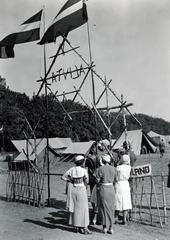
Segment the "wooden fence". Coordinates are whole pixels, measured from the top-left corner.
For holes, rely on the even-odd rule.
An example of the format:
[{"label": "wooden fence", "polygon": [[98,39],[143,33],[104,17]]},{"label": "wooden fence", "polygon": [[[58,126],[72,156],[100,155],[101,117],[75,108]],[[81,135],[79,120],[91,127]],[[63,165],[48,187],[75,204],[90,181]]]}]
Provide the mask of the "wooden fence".
[{"label": "wooden fence", "polygon": [[161,227],[163,227],[163,224],[167,224],[168,219],[167,208],[167,201],[166,190],[167,176],[163,175],[153,175],[155,176],[150,175],[152,176],[139,177],[135,178],[131,178],[130,181],[132,200],[132,207],[133,205],[132,214],[132,220],[149,224],[154,225],[160,224]]},{"label": "wooden fence", "polygon": [[9,162],[9,168],[6,186],[6,197],[8,201],[19,201],[25,203],[30,204],[34,206],[39,206],[44,204],[43,192],[44,190],[44,174],[39,171],[37,171],[37,169],[31,167],[28,161],[23,161],[19,163],[17,162]]}]

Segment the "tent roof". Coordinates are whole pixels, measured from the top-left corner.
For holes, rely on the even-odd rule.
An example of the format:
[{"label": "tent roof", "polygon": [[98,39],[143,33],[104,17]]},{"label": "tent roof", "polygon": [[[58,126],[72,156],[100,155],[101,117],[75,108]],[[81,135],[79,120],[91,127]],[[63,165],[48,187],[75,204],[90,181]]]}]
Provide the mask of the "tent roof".
[{"label": "tent roof", "polygon": [[[26,155],[22,152],[14,159],[14,162],[25,161],[27,161],[27,159]],[[34,153],[30,155],[29,156],[29,160],[33,161],[34,159],[35,161],[35,154]]]},{"label": "tent roof", "polygon": [[[156,148],[156,146],[151,142],[149,138],[142,130],[143,129],[138,129],[140,130],[135,130],[127,131],[127,141],[129,141],[132,149],[133,151],[136,155],[140,155],[141,151],[142,143],[143,140],[145,140],[145,144],[149,145],[153,152],[155,152]],[[124,131],[117,141],[113,147],[113,149],[116,149],[123,148],[123,143],[125,140],[125,133]]]},{"label": "tent roof", "polygon": [[[12,142],[17,149],[20,153],[15,159],[15,161],[20,161],[27,160],[27,158],[23,152],[24,150],[26,154],[28,152],[29,157],[30,160],[34,160],[36,157],[36,156],[34,152],[35,144],[34,139],[29,139],[27,147],[27,140],[12,140]],[[49,138],[49,147],[52,149],[57,149],[66,148],[71,144],[72,140],[69,138]],[[46,148],[47,144],[47,140],[44,138],[42,139],[36,139],[36,154],[38,155]],[[26,150],[28,149],[28,151]]]},{"label": "tent roof", "polygon": [[86,155],[90,149],[94,142],[95,141],[90,141],[88,142],[74,142],[62,153],[65,154],[81,154]]},{"label": "tent roof", "polygon": [[[26,140],[12,140],[12,142],[19,152],[23,152],[23,149],[26,153],[27,151],[27,147],[28,147],[28,151],[30,155],[32,153],[36,143],[36,151],[38,155],[46,146],[46,139],[36,139],[35,143],[34,140],[35,139],[29,139],[28,141]],[[27,145],[28,142],[28,146]]]},{"label": "tent roof", "polygon": [[151,132],[148,132],[148,136],[151,137],[160,137],[160,138],[164,136],[162,135],[161,135],[153,131],[149,131]]},{"label": "tent roof", "polygon": [[[49,143],[50,147],[54,149],[67,148],[72,142],[71,138],[61,138],[55,137],[57,138],[49,138]],[[27,140],[12,140],[12,142],[19,152],[21,152],[23,151],[21,150],[26,148]],[[46,139],[44,138],[42,139],[36,139],[37,151],[39,148],[39,147],[43,145],[44,148],[46,145]],[[29,139],[29,143],[28,146],[29,144],[32,150],[31,144],[32,146],[36,145],[34,143],[34,139]]]},{"label": "tent roof", "polygon": [[57,138],[49,138],[49,145],[54,149],[56,149],[67,148],[72,142],[71,138],[61,138],[55,137]]}]

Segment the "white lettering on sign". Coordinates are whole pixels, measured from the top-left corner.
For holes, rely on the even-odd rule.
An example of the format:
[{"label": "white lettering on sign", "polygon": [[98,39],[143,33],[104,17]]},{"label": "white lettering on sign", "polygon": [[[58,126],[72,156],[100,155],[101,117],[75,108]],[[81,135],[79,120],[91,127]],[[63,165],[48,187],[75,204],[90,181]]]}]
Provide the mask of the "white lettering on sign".
[{"label": "white lettering on sign", "polygon": [[135,166],[137,167],[132,167],[131,172],[131,177],[142,177],[151,175],[151,164],[145,164],[147,165]]}]

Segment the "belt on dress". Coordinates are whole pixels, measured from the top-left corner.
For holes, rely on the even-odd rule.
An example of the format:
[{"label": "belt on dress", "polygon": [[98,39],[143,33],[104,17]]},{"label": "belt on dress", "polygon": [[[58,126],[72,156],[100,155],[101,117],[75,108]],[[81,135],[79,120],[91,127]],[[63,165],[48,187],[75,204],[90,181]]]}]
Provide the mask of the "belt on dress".
[{"label": "belt on dress", "polygon": [[72,178],[73,184],[76,184],[83,183],[83,177],[79,177],[75,178]]},{"label": "belt on dress", "polygon": [[114,184],[112,183],[101,183],[101,185],[105,186],[112,185]]}]

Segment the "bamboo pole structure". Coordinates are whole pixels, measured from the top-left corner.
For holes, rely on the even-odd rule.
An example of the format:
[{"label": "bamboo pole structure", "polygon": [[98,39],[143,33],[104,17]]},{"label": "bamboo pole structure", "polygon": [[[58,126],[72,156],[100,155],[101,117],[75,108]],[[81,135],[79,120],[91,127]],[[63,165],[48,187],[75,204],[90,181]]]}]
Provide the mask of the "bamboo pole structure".
[{"label": "bamboo pole structure", "polygon": [[142,181],[141,194],[139,208],[139,213],[140,219],[142,219],[141,216],[141,211],[143,198],[144,192],[144,178],[143,178],[139,180],[143,180]]},{"label": "bamboo pole structure", "polygon": [[137,178],[135,178],[135,191],[134,192],[135,196],[134,199],[135,197],[134,204],[134,210],[135,208],[134,214],[134,218],[136,221],[136,216],[137,202],[137,193],[138,187],[137,182]]},{"label": "bamboo pole structure", "polygon": [[162,229],[163,226],[162,223],[161,214],[160,216],[160,211],[158,203],[157,195],[156,194],[156,190],[153,178],[152,177],[152,181],[153,187],[154,195],[156,203],[156,205],[158,213],[160,224]]},{"label": "bamboo pole structure", "polygon": [[[107,121],[109,128],[110,133],[111,133],[110,120],[110,115],[109,102],[108,91],[107,84],[108,86],[107,82],[107,78],[105,76],[105,88],[106,98],[106,102],[107,116]],[[109,133],[108,135],[110,148],[111,150],[111,144],[112,138],[110,137],[112,137]]]},{"label": "bamboo pole structure", "polygon": [[[150,177],[151,190],[150,195],[150,205],[149,208],[150,206],[150,210],[151,212],[152,201],[153,191],[153,187],[152,174]],[[150,216],[151,223],[152,225],[152,213]]]},{"label": "bamboo pole structure", "polygon": [[121,94],[122,110],[121,108],[123,116],[124,129],[125,135],[125,140],[127,143],[127,124],[126,120],[125,111],[123,104],[124,102],[123,98],[123,94]]},{"label": "bamboo pole structure", "polygon": [[165,186],[164,177],[162,173],[161,178],[162,182],[161,180],[162,184],[162,194],[163,202],[164,216],[164,223],[167,224],[167,218],[166,203],[165,188]]},{"label": "bamboo pole structure", "polygon": [[35,206],[40,206],[41,203],[43,199],[43,193],[44,175],[36,172],[33,170],[27,168],[29,167],[25,165],[23,170],[16,170],[16,162],[15,164],[14,162],[12,171],[9,171],[8,176],[7,186],[6,189],[7,189],[6,196],[8,201],[21,202],[27,203],[27,204]]},{"label": "bamboo pole structure", "polygon": [[[133,187],[132,200],[132,219],[137,222],[137,213],[139,213],[140,222],[149,220],[145,216],[149,213],[144,211],[145,207],[147,208],[145,209],[149,209],[150,221],[151,225],[152,225],[158,221],[154,222],[154,220],[153,216],[158,218],[161,228],[163,227],[163,223],[167,224],[166,219],[167,219],[166,210],[166,200],[164,204],[164,200],[163,198],[164,208],[162,211],[164,211],[164,222],[162,222],[162,219],[161,210],[158,203],[158,196],[162,196],[163,192],[163,180],[159,181],[157,178],[157,182],[162,182],[161,183],[161,185],[162,193],[157,192],[156,189],[154,180],[152,174],[151,176],[141,177],[143,178],[139,177],[132,178]],[[160,175],[155,175],[154,177],[160,178],[162,176]],[[153,195],[155,200],[153,203]],[[161,187],[157,186],[158,190]],[[149,178],[150,180],[150,187],[149,184]],[[156,215],[155,211],[156,209],[157,213]],[[152,204],[154,204],[155,202],[156,206]],[[144,202],[144,198],[145,196],[145,200]]]},{"label": "bamboo pole structure", "polygon": [[16,162],[14,161],[8,163],[9,168],[7,181],[6,192],[7,200],[22,202],[35,206],[40,206],[41,202],[43,198],[43,194],[44,174],[41,174],[39,170],[36,168],[38,168],[36,160],[35,159],[35,163],[32,163],[29,158],[30,155],[28,146],[30,145],[32,149],[31,154],[34,153],[35,155],[37,145],[35,140],[33,146],[32,144],[29,140],[27,136],[26,137],[26,149],[27,153],[23,148],[23,151],[27,159],[28,160]]}]

